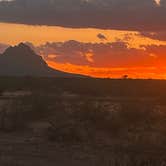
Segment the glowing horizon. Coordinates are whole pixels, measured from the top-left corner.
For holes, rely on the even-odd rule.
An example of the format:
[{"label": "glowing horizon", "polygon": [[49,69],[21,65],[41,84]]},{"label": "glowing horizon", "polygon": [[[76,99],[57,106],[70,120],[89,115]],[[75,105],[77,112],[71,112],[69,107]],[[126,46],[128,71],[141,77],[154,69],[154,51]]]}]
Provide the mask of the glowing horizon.
[{"label": "glowing horizon", "polygon": [[[55,26],[36,26],[19,24],[5,23],[0,23],[0,33],[1,37],[0,39],[0,43],[4,43],[12,45],[15,45],[21,42],[31,42],[38,51],[40,47],[38,54],[43,56],[47,62],[49,66],[62,71],[75,73],[88,75],[93,77],[110,78],[120,78],[124,75],[127,75],[131,78],[149,78],[166,79],[166,70],[164,66],[166,65],[166,41],[162,41],[143,36],[139,32],[135,31],[106,30],[101,29],[87,28],[67,28]],[[153,46],[152,48],[148,48],[148,51],[144,50],[146,46]],[[137,59],[142,56],[143,56],[142,60],[134,60],[133,56]],[[123,49],[123,42],[127,43],[127,47]],[[79,42],[77,43],[67,42],[71,40]],[[55,45],[56,45],[57,49],[49,45]],[[97,55],[98,60],[94,59]],[[110,46],[110,52],[107,47]],[[112,56],[115,52],[115,58]],[[111,66],[116,63],[115,67]],[[51,44],[47,45],[47,41]],[[118,43],[122,43],[122,45],[118,45]],[[115,59],[119,55],[119,59]],[[47,53],[48,58],[45,58]],[[61,42],[60,46],[57,45]],[[126,56],[126,59],[122,58]],[[60,57],[60,60],[56,59]],[[123,65],[125,61],[126,65]],[[45,51],[44,53],[41,51]],[[112,43],[113,45],[109,44]]]},{"label": "glowing horizon", "polygon": [[71,63],[62,64],[51,61],[46,61],[49,67],[66,72],[68,72],[77,74],[81,74],[89,76],[96,78],[117,78],[115,79],[123,78],[124,74],[128,76],[128,78],[137,79],[166,79],[166,67],[159,68],[153,67],[143,67],[125,68],[98,68],[86,66],[75,65],[69,64]]}]

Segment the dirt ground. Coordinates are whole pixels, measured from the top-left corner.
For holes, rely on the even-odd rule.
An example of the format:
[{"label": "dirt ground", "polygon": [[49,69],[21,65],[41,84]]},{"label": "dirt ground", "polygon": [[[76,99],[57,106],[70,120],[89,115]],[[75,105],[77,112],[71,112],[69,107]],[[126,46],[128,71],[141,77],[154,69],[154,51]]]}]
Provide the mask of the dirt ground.
[{"label": "dirt ground", "polygon": [[[0,133],[0,165],[3,166],[131,166],[137,165],[142,166],[145,164],[150,164],[146,166],[159,166],[165,164],[165,152],[161,150],[162,151],[154,151],[146,150],[148,151],[134,150],[134,151],[130,149],[126,150],[122,148],[114,147],[109,146],[100,144],[85,144],[83,143],[73,144],[49,142],[43,139],[37,137],[33,137],[30,133],[21,133],[23,134],[15,133],[8,133],[4,134]],[[158,156],[155,155],[158,154]]]}]

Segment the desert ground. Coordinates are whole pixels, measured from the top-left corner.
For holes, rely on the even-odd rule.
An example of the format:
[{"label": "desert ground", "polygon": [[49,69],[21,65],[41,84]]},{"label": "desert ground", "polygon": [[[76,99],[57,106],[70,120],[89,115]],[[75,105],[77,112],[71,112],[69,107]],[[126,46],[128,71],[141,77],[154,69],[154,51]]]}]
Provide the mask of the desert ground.
[{"label": "desert ground", "polygon": [[[83,80],[86,82],[82,85],[78,84],[78,80],[67,79],[73,84],[58,84],[57,80],[45,79],[41,82],[41,77],[39,80],[31,78],[19,79],[21,78],[13,78],[6,84],[9,78],[1,78],[0,113],[0,165],[7,166],[46,166],[64,166],[68,165],[73,166],[137,166],[164,166],[166,163],[166,149],[165,145],[166,141],[166,109],[164,87],[165,81],[157,81],[149,80],[154,87],[153,91],[148,89],[145,80],[119,80],[119,85],[114,83],[115,80],[104,80],[101,85],[101,80],[95,80],[95,86],[104,87],[103,91],[107,89],[107,94],[98,89],[93,89],[93,80]],[[163,87],[157,87],[152,84],[162,84]],[[93,91],[86,90],[86,84],[90,85],[88,88]],[[136,89],[130,90],[136,85]],[[140,90],[144,87],[145,91]]]}]

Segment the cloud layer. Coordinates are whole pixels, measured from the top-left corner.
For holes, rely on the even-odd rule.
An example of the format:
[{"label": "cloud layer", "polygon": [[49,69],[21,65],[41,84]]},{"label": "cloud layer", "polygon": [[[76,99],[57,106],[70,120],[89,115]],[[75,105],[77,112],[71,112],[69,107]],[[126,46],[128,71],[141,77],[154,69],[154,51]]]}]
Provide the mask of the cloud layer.
[{"label": "cloud layer", "polygon": [[166,47],[165,45],[161,45],[157,46],[158,45],[141,46],[143,47],[139,49],[137,48],[129,48],[127,43],[120,41],[115,42],[111,43],[84,43],[72,40],[71,41],[61,42],[46,43],[46,44],[35,47],[31,44],[29,44],[32,48],[36,50],[37,53],[42,55],[46,60],[52,61],[58,63],[69,63],[75,65],[88,66],[100,68],[117,68],[121,67],[122,68],[127,67],[131,68],[136,67],[158,67],[165,66],[166,62],[166,56],[165,58],[166,51]]},{"label": "cloud layer", "polygon": [[79,27],[83,28],[92,27],[106,29],[111,29],[130,30],[158,32],[159,31],[165,31],[166,27],[166,4],[165,0],[161,0],[160,5],[157,5],[154,0],[34,0],[15,0],[10,2],[0,2],[0,21],[9,22],[22,23],[36,25],[36,24],[43,25],[56,25],[66,27]]},{"label": "cloud layer", "polygon": [[61,42],[47,43],[43,45],[36,47],[31,46],[39,53],[43,55],[48,64],[53,67],[67,72],[72,72],[76,73],[85,74],[97,77],[114,77],[116,78],[121,77],[125,74],[129,75],[129,77],[140,78],[166,78],[166,66],[165,68],[166,60],[166,45],[143,45],[141,49],[135,48],[129,48],[127,43],[120,41],[115,42],[111,43],[84,43],[72,40],[72,41]]}]

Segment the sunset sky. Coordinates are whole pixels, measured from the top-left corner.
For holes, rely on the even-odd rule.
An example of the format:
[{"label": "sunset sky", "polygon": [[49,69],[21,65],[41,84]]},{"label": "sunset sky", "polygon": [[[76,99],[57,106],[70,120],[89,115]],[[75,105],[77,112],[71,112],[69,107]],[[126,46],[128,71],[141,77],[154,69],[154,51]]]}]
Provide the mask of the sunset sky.
[{"label": "sunset sky", "polygon": [[149,78],[166,79],[166,0],[79,0],[16,0],[10,1],[4,0],[0,0],[0,50],[1,54],[9,45],[15,45],[21,42],[25,42],[26,43],[45,59],[49,66],[64,71],[88,75],[96,77],[102,77],[119,78],[126,74],[133,78]]}]

